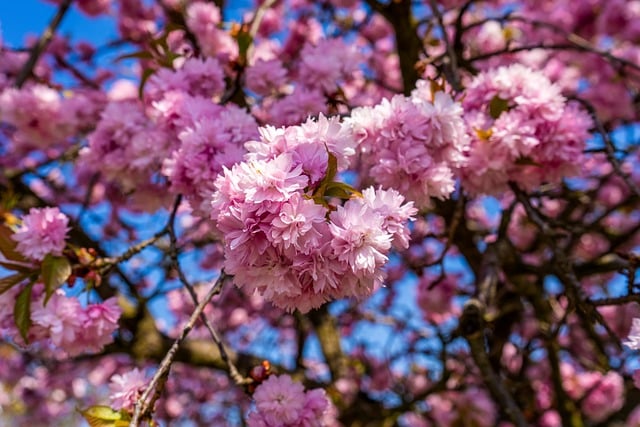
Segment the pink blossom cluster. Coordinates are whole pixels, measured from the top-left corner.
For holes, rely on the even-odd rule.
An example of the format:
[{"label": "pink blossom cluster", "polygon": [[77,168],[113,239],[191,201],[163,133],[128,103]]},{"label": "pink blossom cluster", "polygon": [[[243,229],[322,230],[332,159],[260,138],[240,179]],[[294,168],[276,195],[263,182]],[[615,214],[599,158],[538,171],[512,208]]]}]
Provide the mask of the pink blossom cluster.
[{"label": "pink blossom cluster", "polygon": [[273,375],[257,387],[253,395],[256,409],[248,414],[247,423],[249,427],[314,427],[327,426],[331,422],[330,415],[331,405],[323,389],[316,389],[305,391],[303,385],[298,382],[293,381],[289,375]]},{"label": "pink blossom cluster", "polygon": [[568,396],[576,401],[581,401],[581,410],[588,418],[594,422],[603,422],[608,416],[621,409],[624,403],[625,386],[623,377],[618,373],[614,371],[610,371],[605,374],[593,371],[581,372],[576,370],[572,365],[566,363],[561,365],[561,372]]},{"label": "pink blossom cluster", "polygon": [[214,190],[213,184],[217,175],[222,172],[224,166],[229,167],[242,160],[245,153],[243,144],[247,141],[258,137],[258,127],[253,117],[240,108],[232,104],[221,106],[207,101],[201,117],[196,116],[191,123],[183,128],[178,134],[179,146],[163,163],[162,172],[169,178],[171,191],[185,195],[195,210],[209,211],[208,207],[200,207],[209,200]]},{"label": "pink blossom cluster", "polygon": [[319,89],[325,93],[334,93],[338,88],[338,83],[348,79],[358,70],[358,66],[361,60],[361,56],[353,44],[347,44],[341,39],[321,39],[314,45],[310,44],[306,44],[300,53],[299,81],[307,87]]},{"label": "pink blossom cluster", "polygon": [[65,296],[62,291],[57,291],[45,305],[43,300],[41,299],[32,304],[32,313],[33,329],[29,332],[38,337],[46,338],[57,349],[62,350],[67,356],[71,357],[86,353],[97,353],[113,341],[113,333],[117,328],[121,311],[115,298],[110,298],[98,304],[90,304],[85,307],[82,306],[77,298]]},{"label": "pink blossom cluster", "polygon": [[243,161],[224,171],[216,180],[211,216],[225,240],[225,272],[234,275],[235,284],[250,293],[257,292],[277,306],[291,311],[295,309],[306,312],[334,298],[368,296],[383,280],[382,268],[386,263],[392,246],[408,247],[408,230],[405,224],[416,212],[411,202],[404,204],[404,197],[394,190],[364,190],[361,196],[353,195],[343,205],[333,206],[330,191],[347,191],[344,185],[333,181],[328,166],[335,158],[337,171],[346,168],[354,151],[355,142],[347,126],[337,119],[321,116],[318,120],[309,120],[302,125],[277,129],[272,127],[260,128],[261,140],[246,143],[249,152]]},{"label": "pink blossom cluster", "polygon": [[507,188],[510,180],[525,189],[531,189],[545,182],[556,183],[564,177],[578,172],[583,150],[591,127],[591,118],[575,105],[567,102],[560,92],[560,88],[552,83],[541,73],[517,64],[481,73],[472,80],[465,91],[463,103],[465,118],[471,138],[471,145],[468,155],[468,162],[462,170],[462,186],[472,194],[497,194]]},{"label": "pink blossom cluster", "polygon": [[360,107],[353,110],[348,120],[358,141],[363,163],[362,171],[368,171],[369,178],[386,188],[394,188],[421,207],[427,206],[431,197],[446,198],[454,191],[456,171],[464,164],[469,142],[462,117],[463,113],[461,105],[453,100],[450,95],[442,91],[432,92],[427,82],[421,80],[410,97],[398,95],[373,107]]},{"label": "pink blossom cluster", "polygon": [[91,125],[95,120],[104,104],[104,96],[97,92],[79,90],[75,92],[70,92],[64,97],[57,91],[47,86],[40,84],[33,84],[20,89],[9,87],[0,92],[0,120],[12,126],[15,130],[12,136],[13,143],[22,148],[40,148],[45,149],[64,142],[73,135]]},{"label": "pink blossom cluster", "polygon": [[[45,304],[44,286],[36,284],[33,289],[31,304],[31,318],[32,324],[28,332],[29,346],[34,349],[40,349],[59,358],[72,357],[82,354],[99,352],[108,344],[113,343],[113,333],[117,329],[121,311],[116,298],[110,298],[100,303],[83,306],[76,297],[66,296],[62,290],[57,290]],[[0,295],[0,305],[2,309],[0,317],[0,333],[18,342],[22,341],[14,324],[13,311],[17,296],[21,288],[17,286]]]},{"label": "pink blossom cluster", "polygon": [[264,101],[261,108],[253,108],[253,114],[264,122],[269,123],[275,126],[285,126],[297,124],[304,120],[311,115],[328,113],[327,100],[325,96],[317,89],[310,89],[300,86],[296,86],[292,92],[275,99],[268,99]]},{"label": "pink blossom cluster", "polygon": [[21,226],[17,230],[11,238],[18,243],[16,248],[22,255],[35,261],[40,261],[44,259],[47,254],[61,256],[66,243],[67,234],[69,230],[68,224],[69,218],[56,207],[46,207],[44,208],[31,208],[28,214],[23,217]]},{"label": "pink blossom cluster", "polygon": [[88,146],[82,149],[79,164],[93,172],[100,171],[108,179],[119,183],[125,191],[134,190],[139,184],[148,182],[153,170],[159,169],[162,160],[169,155],[170,143],[165,132],[157,127],[148,117],[142,104],[136,100],[126,98],[126,100],[110,102],[102,113],[100,120],[95,129],[88,137]]},{"label": "pink blossom cluster", "polygon": [[157,21],[161,13],[159,5],[151,4],[147,4],[140,0],[118,0],[119,7],[118,10],[118,18],[117,20],[119,33],[125,38],[129,38],[134,41],[141,41],[155,33],[158,29]]},{"label": "pink blossom cluster", "polygon": [[272,58],[268,59],[258,59],[246,69],[245,76],[245,84],[248,89],[259,95],[269,95],[277,91],[284,86],[287,81],[287,72],[281,60],[277,58]]},{"label": "pink blossom cluster", "polygon": [[194,1],[186,7],[186,23],[188,28],[195,36],[198,42],[199,47],[204,55],[226,61],[236,58],[238,54],[238,46],[235,40],[221,26],[221,16],[220,11],[217,6],[209,2],[201,1]]},{"label": "pink blossom cluster", "polygon": [[145,100],[157,100],[162,98],[167,92],[174,91],[179,91],[187,94],[191,96],[199,96],[210,99],[216,96],[220,96],[225,88],[224,77],[224,71],[221,65],[216,59],[212,58],[201,59],[195,58],[189,58],[183,61],[174,61],[174,65],[179,65],[176,69],[161,68],[150,77],[148,82],[145,86]]}]

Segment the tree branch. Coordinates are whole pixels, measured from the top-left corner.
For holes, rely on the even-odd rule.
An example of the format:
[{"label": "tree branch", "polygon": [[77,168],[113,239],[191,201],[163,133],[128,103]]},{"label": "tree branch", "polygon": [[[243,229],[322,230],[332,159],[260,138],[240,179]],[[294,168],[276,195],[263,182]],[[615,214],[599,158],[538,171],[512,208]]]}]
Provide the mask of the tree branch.
[{"label": "tree branch", "polygon": [[27,61],[16,77],[15,86],[20,89],[32,74],[34,68],[41,55],[49,44],[67,12],[73,1],[74,0],[64,0],[60,5],[56,13],[43,33],[31,50],[31,53]]}]

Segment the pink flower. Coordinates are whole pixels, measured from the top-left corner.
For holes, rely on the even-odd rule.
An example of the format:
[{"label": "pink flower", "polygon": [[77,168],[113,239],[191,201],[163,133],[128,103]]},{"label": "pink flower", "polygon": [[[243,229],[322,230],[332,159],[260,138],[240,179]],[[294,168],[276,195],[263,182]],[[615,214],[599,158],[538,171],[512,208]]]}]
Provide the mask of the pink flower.
[{"label": "pink flower", "polygon": [[186,20],[187,26],[196,37],[199,45],[203,53],[208,56],[226,60],[237,56],[238,50],[237,44],[233,38],[225,31],[219,27],[221,20],[220,10],[212,3],[200,1],[196,1],[189,4],[186,10]]},{"label": "pink flower", "polygon": [[[298,193],[294,193],[287,202],[282,205],[278,216],[273,219],[271,235],[274,244],[281,245],[285,250],[292,246],[301,251],[305,251],[305,247],[317,247],[318,242],[322,235],[314,224],[321,224],[325,222],[326,209],[313,201],[302,197]],[[304,243],[309,241],[308,245]]]},{"label": "pink flower", "polygon": [[393,189],[385,190],[380,189],[376,191],[373,187],[369,187],[362,192],[365,202],[378,214],[382,216],[383,220],[382,228],[393,236],[393,245],[399,249],[404,249],[408,248],[410,239],[409,230],[407,226],[407,221],[412,221],[417,213],[417,209],[413,207],[413,202],[404,203],[405,199],[400,193]]},{"label": "pink flower", "polygon": [[177,90],[185,92],[191,96],[201,96],[209,99],[216,95],[220,95],[224,89],[224,73],[221,64],[214,58],[201,59],[192,58],[185,60],[181,67],[175,70],[171,70],[166,68],[161,68],[158,72],[154,73],[145,87],[145,96],[153,100],[161,99],[165,93],[173,90]]},{"label": "pink flower", "polygon": [[56,90],[40,84],[36,84],[19,89],[9,87],[0,93],[0,116],[3,121],[15,126],[16,131],[13,137],[14,143],[30,147],[46,148],[54,144],[59,143],[69,136],[76,130],[74,126],[74,119],[65,108],[65,101]]},{"label": "pink flower", "polygon": [[459,291],[456,277],[446,276],[441,281],[434,283],[434,277],[424,276],[420,278],[417,290],[417,304],[422,309],[424,317],[429,321],[440,324],[459,314],[460,310],[458,306],[455,305],[454,298]]},{"label": "pink flower", "polygon": [[292,380],[289,375],[274,376],[270,377],[259,386],[256,389],[253,395],[257,410],[270,425],[287,424],[293,423],[300,418],[305,403],[305,398],[304,387],[299,383]]},{"label": "pink flower", "polygon": [[364,197],[353,197],[335,208],[324,202],[326,187],[318,185],[326,177],[330,156],[337,158],[337,172],[346,169],[354,152],[355,141],[349,126],[344,126],[338,118],[327,118],[321,115],[317,120],[309,120],[301,125],[277,129],[269,126],[260,129],[261,140],[246,142],[246,160],[222,171],[215,181],[210,214],[225,242],[225,271],[234,275],[234,284],[250,293],[255,292],[277,306],[290,311],[296,309],[305,312],[335,298],[367,296],[384,278],[383,268],[393,245],[402,248],[408,245],[409,233],[405,224],[417,212],[411,203],[404,203],[404,197],[392,190],[364,190]]},{"label": "pink flower", "polygon": [[44,301],[44,294],[32,303],[32,316],[33,327],[30,332],[34,334],[38,340],[48,339],[54,350],[61,351],[66,355],[71,357],[86,353],[97,353],[113,340],[113,334],[117,327],[121,311],[115,298],[110,298],[99,304],[93,304],[83,307],[76,297],[67,297],[62,290],[57,290],[45,306]]},{"label": "pink flower", "polygon": [[253,395],[256,410],[249,413],[247,419],[249,427],[318,427],[328,424],[331,420],[331,405],[324,391],[320,389],[310,390],[306,392],[301,384],[292,380],[290,376],[286,375],[277,376],[273,375],[257,387]]},{"label": "pink flower", "polygon": [[245,81],[248,89],[259,95],[269,95],[283,87],[286,82],[287,72],[279,59],[264,60],[260,59],[246,69]]},{"label": "pink flower", "polygon": [[80,10],[89,16],[94,17],[109,12],[109,8],[112,0],[78,0],[78,6]]},{"label": "pink flower", "polygon": [[339,82],[349,77],[356,71],[361,56],[353,44],[346,45],[342,39],[321,39],[316,45],[306,44],[300,53],[301,61],[299,72],[299,78],[307,87],[320,89],[325,93],[331,93],[337,90]]},{"label": "pink flower", "polygon": [[230,105],[215,108],[204,118],[196,118],[194,123],[179,133],[180,147],[172,153],[171,158],[164,159],[162,171],[169,179],[171,183],[171,190],[176,193],[181,193],[186,196],[197,211],[206,210],[206,206],[202,208],[209,199],[214,190],[214,182],[217,175],[223,171],[223,166],[229,167],[241,161],[245,152],[242,145],[245,141],[257,137],[257,125],[251,116],[238,107]]},{"label": "pink flower", "polygon": [[554,183],[577,172],[585,142],[589,136],[590,118],[586,113],[566,101],[560,92],[560,87],[551,83],[545,75],[521,65],[517,64],[491,70],[480,74],[473,79],[465,92],[463,104],[468,130],[473,139],[468,155],[468,161],[462,169],[462,184],[465,189],[474,194],[496,194],[507,189],[509,181],[513,181],[525,189],[531,189],[545,182]]},{"label": "pink flower", "polygon": [[331,245],[338,259],[350,266],[354,273],[366,272],[371,274],[388,260],[386,254],[391,246],[392,236],[383,229],[384,218],[377,213],[361,199],[350,199],[330,215],[331,223],[329,227],[333,237]]},{"label": "pink flower", "polygon": [[264,112],[258,111],[256,115],[260,115],[263,120],[276,126],[297,124],[306,119],[310,116],[328,112],[327,101],[326,97],[318,89],[309,89],[298,86],[293,92],[273,102],[263,105]]},{"label": "pink flower", "polygon": [[147,384],[147,379],[144,373],[137,368],[132,370],[121,375],[116,375],[112,376],[109,386],[112,406],[117,409],[123,409],[132,413],[136,402],[144,390]]},{"label": "pink flower", "polygon": [[110,102],[102,113],[101,118],[95,129],[88,137],[88,146],[82,149],[80,159],[81,164],[93,172],[97,169],[104,173],[107,178],[118,183],[125,189],[129,191],[145,184],[149,181],[154,169],[159,167],[161,160],[167,157],[170,149],[168,135],[147,117],[142,104],[136,100],[126,100]]},{"label": "pink flower", "polygon": [[440,92],[433,95],[425,83],[420,83],[410,98],[398,95],[389,100],[385,99],[375,107],[361,107],[353,110],[351,116],[347,121],[360,144],[359,148],[364,162],[362,169],[378,184],[385,188],[393,188],[420,207],[428,206],[431,197],[446,198],[455,190],[454,172],[466,162],[465,155],[469,142],[464,125],[460,104],[453,101],[450,95]]},{"label": "pink flower", "polygon": [[614,371],[610,371],[605,375],[598,373],[593,373],[593,375],[583,375],[579,377],[582,386],[586,392],[582,405],[583,412],[592,420],[596,422],[604,421],[608,416],[622,408],[624,401],[624,381],[621,375]]},{"label": "pink flower", "polygon": [[[32,308],[31,318],[34,326],[39,326],[47,331],[47,336],[56,347],[65,351],[69,347],[74,347],[84,324],[83,314],[83,310],[77,298],[70,298],[65,296],[63,290],[57,290],[45,306],[43,303],[43,297]],[[77,355],[72,350],[73,355]]]},{"label": "pink flower", "polygon": [[11,238],[18,243],[17,250],[27,257],[40,262],[48,254],[60,256],[65,246],[65,240],[69,231],[68,222],[69,218],[56,207],[48,207],[44,208],[34,208],[30,209],[29,214],[24,217],[22,224],[18,230]]},{"label": "pink flower", "polygon": [[94,353],[98,352],[113,341],[113,333],[117,329],[121,311],[116,298],[112,297],[98,304],[89,304],[83,311],[82,315],[83,323],[78,344],[78,353]]}]

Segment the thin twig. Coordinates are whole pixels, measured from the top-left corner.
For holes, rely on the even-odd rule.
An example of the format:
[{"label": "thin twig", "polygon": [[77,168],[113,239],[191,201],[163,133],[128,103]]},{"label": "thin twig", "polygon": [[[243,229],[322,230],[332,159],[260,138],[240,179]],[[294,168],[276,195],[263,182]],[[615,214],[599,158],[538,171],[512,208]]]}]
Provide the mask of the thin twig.
[{"label": "thin twig", "polygon": [[160,395],[156,393],[151,401],[148,401],[150,396],[161,383],[165,381],[178,350],[180,346],[195,325],[200,316],[211,299],[220,292],[223,283],[227,277],[223,271],[204,298],[196,307],[188,321],[184,326],[180,334],[171,347],[163,359],[158,369],[142,395],[136,402],[135,409],[129,427],[139,427],[141,421],[147,417],[150,409]]},{"label": "thin twig", "polygon": [[630,178],[628,174],[623,171],[620,163],[615,155],[615,146],[609,134],[606,130],[602,122],[598,117],[595,107],[590,102],[579,97],[572,97],[570,98],[580,103],[589,113],[593,121],[598,132],[601,136],[605,145],[605,151],[607,159],[612,166],[616,174],[620,177],[636,196],[640,197],[640,187]]},{"label": "thin twig", "polygon": [[276,2],[276,0],[267,0],[259,6],[252,20],[250,28],[249,33],[252,39],[256,36],[259,29],[261,23],[267,10],[273,6]]},{"label": "thin twig", "polygon": [[449,70],[449,80],[454,90],[459,91],[462,89],[458,69],[458,60],[457,55],[449,38],[442,14],[438,8],[438,2],[435,0],[430,0],[430,5],[433,13],[437,21],[442,33],[442,37],[444,41],[449,60],[448,63],[444,61],[445,65]]},{"label": "thin twig", "polygon": [[480,371],[485,384],[498,403],[502,406],[504,411],[515,425],[519,427],[525,427],[529,425],[511,393],[507,389],[504,383],[493,369],[486,353],[484,331],[484,312],[485,304],[475,297],[466,303],[464,309],[460,323],[462,332],[469,344],[471,353],[475,363]]},{"label": "thin twig", "polygon": [[[180,265],[178,256],[177,237],[175,231],[175,220],[177,209],[181,201],[181,196],[177,196],[174,207],[167,226],[170,242],[169,254],[173,265],[177,272],[181,282],[187,290],[195,306],[199,304],[198,297],[193,286],[186,277]],[[228,367],[231,378],[239,385],[251,383],[251,379],[243,377],[229,356],[220,336],[207,317],[202,313],[199,318],[205,325],[212,339],[218,348],[222,359]]]},{"label": "thin twig", "polygon": [[35,66],[41,55],[49,44],[62,21],[66,13],[74,0],[64,0],[60,5],[56,13],[47,27],[32,49],[29,58],[16,77],[15,86],[20,89],[31,75]]},{"label": "thin twig", "polygon": [[166,230],[162,230],[153,236],[129,248],[122,254],[116,257],[100,258],[96,263],[96,267],[102,268],[101,274],[105,274],[109,270],[115,265],[128,260],[146,248],[154,244],[163,236],[168,232]]},{"label": "thin twig", "polygon": [[604,298],[594,299],[589,301],[591,304],[597,307],[600,306],[619,305],[633,302],[640,303],[640,294],[629,294],[624,296]]}]

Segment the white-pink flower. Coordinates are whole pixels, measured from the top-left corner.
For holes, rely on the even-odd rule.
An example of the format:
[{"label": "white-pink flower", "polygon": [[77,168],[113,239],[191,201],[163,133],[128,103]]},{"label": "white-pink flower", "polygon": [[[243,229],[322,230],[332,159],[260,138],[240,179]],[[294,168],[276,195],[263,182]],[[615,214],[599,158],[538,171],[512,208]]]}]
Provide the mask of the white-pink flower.
[{"label": "white-pink flower", "polygon": [[640,318],[634,318],[632,322],[632,326],[627,339],[622,343],[631,349],[636,350],[640,350]]}]

